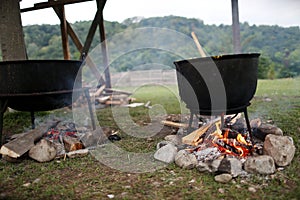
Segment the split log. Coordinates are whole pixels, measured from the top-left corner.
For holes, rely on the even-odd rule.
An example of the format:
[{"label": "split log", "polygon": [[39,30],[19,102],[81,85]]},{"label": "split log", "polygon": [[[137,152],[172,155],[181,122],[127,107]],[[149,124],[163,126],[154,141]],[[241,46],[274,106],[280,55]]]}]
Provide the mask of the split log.
[{"label": "split log", "polygon": [[201,138],[211,126],[218,123],[219,124],[221,123],[221,119],[219,118],[217,118],[213,120],[202,126],[198,129],[194,131],[188,135],[182,138],[182,143],[190,145],[197,146],[199,143],[201,139]]},{"label": "split log", "polygon": [[2,158],[4,160],[7,162],[14,163],[21,163],[23,159],[21,158],[26,157],[24,156],[20,158],[13,158],[9,156],[5,155],[3,155]]},{"label": "split log", "polygon": [[122,106],[132,108],[143,106],[144,106],[144,103],[133,103],[124,105]]},{"label": "split log", "polygon": [[128,102],[131,103],[135,101],[137,101],[137,99],[132,97],[130,97],[129,99],[128,97]]},{"label": "split log", "polygon": [[147,103],[143,106],[150,109],[153,107],[149,104],[151,104],[151,101],[147,101]]},{"label": "split log", "polygon": [[121,100],[128,101],[128,95],[124,94],[114,95],[114,93],[111,97],[112,100]]},{"label": "split log", "polygon": [[182,128],[187,129],[189,125],[187,124],[174,122],[166,120],[164,120],[160,122],[163,124],[163,125],[172,127],[177,128]]},{"label": "split log", "polygon": [[225,124],[226,122],[226,121],[231,123],[232,124],[236,123],[238,119],[242,118],[241,117],[241,113],[236,114],[238,115],[234,114],[230,115],[226,115],[225,120]]},{"label": "split log", "polygon": [[79,149],[81,150],[71,151],[73,152],[68,152],[67,155],[69,158],[81,157],[86,156],[89,152],[89,150],[87,149]]},{"label": "split log", "polygon": [[101,95],[104,90],[106,86],[107,85],[103,85],[92,95],[96,97]]},{"label": "split log", "polygon": [[54,144],[51,142],[45,139],[41,139],[38,143],[29,150],[29,157],[39,162],[47,162],[53,160],[56,156],[57,152]]},{"label": "split log", "polygon": [[123,102],[119,100],[108,100],[104,103],[107,105],[121,105],[125,102]]},{"label": "split log", "polygon": [[111,97],[109,96],[105,96],[103,97],[99,97],[94,99],[100,103],[104,103],[109,100],[110,100]]},{"label": "split log", "polygon": [[231,129],[235,130],[239,132],[243,132],[246,128],[247,127],[245,119],[241,118],[237,118],[235,122],[235,124],[234,122],[231,126]]},{"label": "split log", "polygon": [[68,136],[64,136],[63,139],[64,146],[66,151],[69,152],[81,149],[83,149],[83,144],[76,138]]},{"label": "split log", "polygon": [[6,155],[13,158],[17,158],[20,157],[27,152],[33,147],[35,142],[41,139],[44,134],[45,133],[51,128],[55,127],[58,123],[57,121],[55,122],[48,122],[48,123],[37,128],[29,131],[25,134],[17,138],[12,141],[5,144],[1,147],[0,152],[2,155]]},{"label": "split log", "polygon": [[105,88],[104,91],[108,93],[113,93],[114,95],[119,94],[125,94],[129,96],[133,94],[130,92],[118,90],[109,88]]},{"label": "split log", "polygon": [[112,132],[110,128],[102,127],[104,128],[99,128],[93,131],[85,133],[80,139],[83,144],[85,148],[87,148],[99,145],[105,143],[108,139],[108,137]]},{"label": "split log", "polygon": [[8,140],[11,141],[18,138],[27,134],[27,132],[23,132],[23,133],[14,134],[10,136]]}]

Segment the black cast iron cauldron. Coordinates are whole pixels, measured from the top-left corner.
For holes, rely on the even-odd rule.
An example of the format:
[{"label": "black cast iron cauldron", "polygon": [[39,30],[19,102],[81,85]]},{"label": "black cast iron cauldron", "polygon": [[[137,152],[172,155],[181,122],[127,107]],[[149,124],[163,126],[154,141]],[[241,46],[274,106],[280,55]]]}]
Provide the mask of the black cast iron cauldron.
[{"label": "black cast iron cauldron", "polygon": [[257,78],[258,58],[260,54],[256,53],[251,53],[247,54],[237,54],[216,56],[199,58],[178,61],[174,62],[176,67],[179,92],[181,99],[185,102],[187,107],[194,113],[199,113],[204,115],[221,114],[221,113],[232,114],[244,111],[245,108],[250,105],[250,101],[253,97],[255,93],[257,84]]},{"label": "black cast iron cauldron", "polygon": [[[7,106],[13,109],[21,111],[46,111],[64,107],[70,105],[72,101],[72,91],[73,89],[81,88],[81,74],[79,70],[82,62],[73,60],[25,60],[21,61],[8,61],[0,62],[0,97],[2,101],[7,100]],[[79,78],[76,78],[78,74]]]},{"label": "black cast iron cauldron", "polygon": [[[0,146],[2,142],[2,137],[3,115],[7,107],[20,111],[27,111],[31,112],[32,129],[34,127],[34,111],[46,111],[60,108],[71,105],[73,97],[79,97],[82,85],[80,68],[82,62],[73,60],[23,60],[21,61],[8,61],[0,62]],[[72,91],[80,91],[76,92],[74,96]]]},{"label": "black cast iron cauldron", "polygon": [[189,124],[190,129],[193,120],[193,116],[198,114],[203,115],[221,115],[221,123],[225,122],[223,118],[224,114],[237,114],[243,111],[246,122],[250,138],[252,141],[252,136],[250,124],[247,111],[247,107],[250,105],[250,101],[253,97],[255,93],[257,85],[257,81],[258,59],[261,54],[255,53],[249,53],[247,54],[237,54],[216,56],[199,58],[178,61],[174,62],[176,67],[179,92],[181,99],[185,102],[187,107],[191,112]]}]

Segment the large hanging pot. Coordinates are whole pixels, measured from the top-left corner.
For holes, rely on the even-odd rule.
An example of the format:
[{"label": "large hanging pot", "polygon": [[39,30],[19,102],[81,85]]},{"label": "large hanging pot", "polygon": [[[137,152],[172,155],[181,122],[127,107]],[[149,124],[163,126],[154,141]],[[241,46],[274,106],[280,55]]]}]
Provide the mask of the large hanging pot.
[{"label": "large hanging pot", "polygon": [[[174,62],[176,68],[179,92],[181,99],[185,102],[187,107],[194,113],[198,113],[206,115],[226,113],[231,114],[244,111],[246,107],[250,105],[250,101],[253,97],[255,93],[257,85],[257,79],[258,59],[261,54],[255,53],[250,53],[248,54],[239,54],[216,56],[191,59],[178,61]],[[212,92],[214,92],[211,88],[218,90],[213,96],[212,100]],[[217,102],[213,106],[212,102]],[[225,89],[225,93],[221,91]]]},{"label": "large hanging pot", "polygon": [[[81,73],[80,71],[81,61],[69,60],[24,60],[20,61],[8,61],[0,62],[0,99],[2,102],[6,102],[6,106],[21,111],[46,111],[64,107],[70,105],[72,102],[72,89],[79,89],[82,87],[81,82]],[[77,75],[80,77],[76,79]]]}]

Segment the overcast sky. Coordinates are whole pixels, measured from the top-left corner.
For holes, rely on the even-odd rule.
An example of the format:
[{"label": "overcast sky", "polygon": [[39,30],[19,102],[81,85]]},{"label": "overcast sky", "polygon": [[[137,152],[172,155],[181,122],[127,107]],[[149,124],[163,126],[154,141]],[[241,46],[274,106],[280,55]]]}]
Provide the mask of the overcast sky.
[{"label": "overcast sky", "polygon": [[[180,16],[191,18],[195,18],[203,20],[205,24],[231,24],[231,0],[125,0],[108,0],[104,9],[104,16],[105,20],[122,22],[125,19],[137,16],[142,17],[146,17],[167,16],[171,15]],[[239,0],[239,12],[240,22],[247,22],[251,25],[255,24],[258,25],[277,25],[286,27],[293,26],[300,26],[300,0]],[[69,5],[65,6],[67,19],[71,24],[77,21],[90,20],[94,18],[96,10],[96,2],[94,1]],[[58,24],[59,20],[52,9],[42,9],[42,10],[26,12],[22,14],[22,21],[23,25],[36,24]],[[34,3],[47,1],[45,0],[22,0],[20,4],[22,8],[31,7]]]}]

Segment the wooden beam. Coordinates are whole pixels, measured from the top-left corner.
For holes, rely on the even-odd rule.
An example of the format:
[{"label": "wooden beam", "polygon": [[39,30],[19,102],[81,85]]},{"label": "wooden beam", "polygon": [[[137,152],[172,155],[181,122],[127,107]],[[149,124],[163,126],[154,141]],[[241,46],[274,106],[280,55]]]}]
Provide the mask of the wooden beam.
[{"label": "wooden beam", "polygon": [[70,4],[79,3],[89,1],[94,1],[92,0],[61,0],[59,1],[55,1],[43,2],[34,4],[34,7],[32,7],[21,9],[21,12],[25,12],[37,10],[42,9],[49,8],[57,6],[65,5]]},{"label": "wooden beam", "polygon": [[232,8],[232,23],[233,39],[233,43],[234,53],[241,53],[240,35],[239,15],[238,8],[238,0],[231,0]]},{"label": "wooden beam", "polygon": [[66,60],[70,60],[70,54],[68,38],[67,28],[67,24],[65,16],[65,11],[64,6],[61,6],[57,8],[57,11],[60,13],[61,17],[59,18],[60,20],[61,35],[62,39],[62,43],[64,59]]},{"label": "wooden beam", "polygon": [[26,49],[22,25],[20,11],[19,0],[0,0],[0,45],[2,53],[2,60],[6,61],[11,60],[26,60],[27,58]]},{"label": "wooden beam", "polygon": [[[80,40],[72,28],[69,22],[66,19],[67,32],[70,36],[74,43],[77,49],[81,52],[83,48],[82,44]],[[55,12],[61,21],[62,19],[63,21],[63,16],[57,7],[53,7],[53,8]]]},{"label": "wooden beam", "polygon": [[[82,54],[83,50],[83,46],[80,40],[77,35],[74,31],[69,22],[66,19],[67,31],[67,32],[70,36],[76,47],[81,54]],[[97,68],[95,64],[91,58],[87,56],[86,58],[86,62],[90,68],[92,72],[92,73],[96,78],[98,81],[99,79],[102,84],[105,84],[105,82]],[[53,8],[60,20],[63,18],[63,17],[59,11],[57,7],[53,7]]]},{"label": "wooden beam", "polygon": [[101,12],[103,11],[98,10],[97,11],[91,25],[87,36],[83,47],[82,54],[88,55],[87,54],[88,52],[92,42],[94,36],[97,28],[98,21],[100,21],[101,16]]},{"label": "wooden beam", "polygon": [[109,59],[108,55],[105,35],[105,31],[103,14],[103,10],[106,3],[106,0],[96,0],[97,2],[97,6],[98,10],[101,10],[101,17],[99,23],[100,38],[101,44],[101,49],[103,56],[103,62],[105,69],[104,73],[105,75],[105,84],[107,88],[111,88],[111,81],[109,65]]}]

